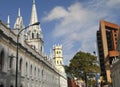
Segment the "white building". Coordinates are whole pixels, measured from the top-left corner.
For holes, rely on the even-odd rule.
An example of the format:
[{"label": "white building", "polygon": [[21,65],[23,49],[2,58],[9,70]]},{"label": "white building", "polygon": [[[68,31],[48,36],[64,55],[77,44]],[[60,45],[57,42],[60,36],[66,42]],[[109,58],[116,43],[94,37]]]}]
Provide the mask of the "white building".
[{"label": "white building", "polygon": [[[62,46],[54,46],[53,48],[54,50],[53,51],[54,55],[51,55],[53,56],[49,58],[45,55],[44,54],[44,43],[40,25],[36,25],[34,26],[30,26],[27,30],[27,32],[24,31],[20,33],[19,40],[18,59],[18,87],[67,87],[67,79],[65,71],[63,65]],[[15,79],[16,73],[16,51],[17,39],[17,35],[20,30],[25,28],[22,17],[20,13],[20,9],[19,8],[18,15],[18,16],[14,25],[14,29],[11,30],[10,27],[10,20],[8,15],[8,20],[7,24],[4,24],[1,20],[0,23],[0,87],[15,87],[15,83],[16,77]],[[30,25],[36,23],[34,22],[38,22],[36,7],[35,0],[33,0],[32,10],[30,22]],[[56,48],[60,48],[59,50]],[[58,55],[58,56],[54,56],[56,55]]]}]

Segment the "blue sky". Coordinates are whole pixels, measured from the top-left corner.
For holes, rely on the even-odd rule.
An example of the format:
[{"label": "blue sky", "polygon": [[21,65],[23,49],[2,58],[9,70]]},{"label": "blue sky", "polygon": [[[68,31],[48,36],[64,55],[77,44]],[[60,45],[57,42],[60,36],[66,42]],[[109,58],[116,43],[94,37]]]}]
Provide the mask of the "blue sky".
[{"label": "blue sky", "polygon": [[[120,0],[36,0],[36,5],[38,16],[38,18],[41,24],[41,28],[42,30],[44,43],[45,49],[45,53],[49,55],[49,52],[53,45],[56,44],[62,44],[63,46],[63,50],[64,64],[69,64],[69,60],[74,56],[77,51],[83,51],[92,53],[93,51],[97,51],[96,44],[96,32],[99,28],[99,21],[102,19],[115,23],[119,25],[120,25]],[[21,10],[21,15],[22,15],[25,26],[26,26],[29,24],[30,20],[32,4],[32,0],[0,0],[0,20],[2,20],[5,24],[7,20],[7,16],[10,15],[11,27],[12,29],[13,27],[13,25],[17,17],[18,9],[19,7]]]}]

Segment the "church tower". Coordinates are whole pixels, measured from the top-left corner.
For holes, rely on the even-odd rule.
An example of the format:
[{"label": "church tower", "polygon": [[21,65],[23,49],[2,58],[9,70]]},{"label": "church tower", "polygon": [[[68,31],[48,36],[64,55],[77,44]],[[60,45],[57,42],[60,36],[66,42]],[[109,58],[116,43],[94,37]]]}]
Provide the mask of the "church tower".
[{"label": "church tower", "polygon": [[59,46],[53,46],[53,57],[55,65],[58,70],[62,72],[65,72],[63,65],[63,60],[62,49],[62,45],[57,45]]},{"label": "church tower", "polygon": [[[40,25],[33,25],[35,26],[31,26],[28,28],[27,35],[27,39],[26,41],[29,45],[33,46],[31,47],[33,48],[38,52],[43,53],[44,48],[43,50],[43,44],[44,44],[41,30]],[[30,25],[35,23],[39,21],[38,20],[36,8],[35,0],[33,0],[32,9],[31,17],[30,21]]]}]

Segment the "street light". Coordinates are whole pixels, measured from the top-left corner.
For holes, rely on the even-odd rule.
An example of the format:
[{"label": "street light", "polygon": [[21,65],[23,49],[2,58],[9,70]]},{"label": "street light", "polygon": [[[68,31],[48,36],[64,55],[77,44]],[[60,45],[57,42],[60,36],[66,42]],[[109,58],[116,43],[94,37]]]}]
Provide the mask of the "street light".
[{"label": "street light", "polygon": [[19,40],[19,36],[23,30],[24,30],[31,26],[38,25],[40,24],[40,22],[36,22],[36,23],[30,25],[20,30],[17,35],[17,44],[16,57],[16,78],[15,87],[19,86],[18,85],[18,52]]}]

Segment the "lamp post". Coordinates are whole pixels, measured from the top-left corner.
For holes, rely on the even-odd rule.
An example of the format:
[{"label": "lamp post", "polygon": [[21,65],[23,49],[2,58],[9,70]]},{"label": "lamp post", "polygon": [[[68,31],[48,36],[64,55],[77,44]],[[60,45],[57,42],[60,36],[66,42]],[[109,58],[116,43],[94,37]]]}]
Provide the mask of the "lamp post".
[{"label": "lamp post", "polygon": [[36,23],[30,25],[20,30],[17,35],[17,43],[16,56],[16,76],[15,87],[18,87],[18,53],[19,41],[19,36],[23,30],[24,30],[31,26],[38,25],[40,24],[40,22],[36,22]]}]

